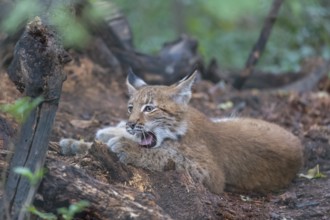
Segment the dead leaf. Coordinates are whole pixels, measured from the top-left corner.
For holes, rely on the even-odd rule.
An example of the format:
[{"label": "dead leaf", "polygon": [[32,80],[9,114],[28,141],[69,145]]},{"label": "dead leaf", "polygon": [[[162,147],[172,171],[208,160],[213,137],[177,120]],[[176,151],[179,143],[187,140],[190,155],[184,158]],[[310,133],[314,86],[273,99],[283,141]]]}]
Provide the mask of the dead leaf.
[{"label": "dead leaf", "polygon": [[228,101],[226,102],[220,103],[218,106],[218,108],[222,110],[226,110],[232,108],[234,105],[232,101]]},{"label": "dead leaf", "polygon": [[248,196],[240,195],[240,199],[245,202],[250,202],[253,200]]},{"label": "dead leaf", "polygon": [[313,168],[308,170],[307,173],[308,174],[302,174],[302,173],[297,176],[305,178],[310,179],[324,178],[327,176],[323,174],[322,174],[319,169],[319,164],[318,164]]}]

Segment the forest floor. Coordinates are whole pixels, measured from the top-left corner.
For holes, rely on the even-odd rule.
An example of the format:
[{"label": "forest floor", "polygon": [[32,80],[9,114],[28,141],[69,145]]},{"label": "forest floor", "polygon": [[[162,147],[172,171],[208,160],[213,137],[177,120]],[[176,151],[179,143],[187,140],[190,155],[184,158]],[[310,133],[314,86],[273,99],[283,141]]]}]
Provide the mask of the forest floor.
[{"label": "forest floor", "polygon": [[[228,89],[222,89],[207,81],[198,81],[195,86],[191,104],[210,117],[225,117],[240,116],[258,118],[279,124],[292,132],[300,138],[305,148],[305,164],[299,173],[303,173],[319,164],[320,171],[326,177],[315,179],[297,177],[289,187],[278,192],[261,195],[249,193],[245,194],[238,194],[226,192],[217,197],[216,204],[212,204],[213,218],[226,219],[330,219],[330,110],[329,79],[325,78],[320,86],[327,87],[328,91],[322,90],[301,94],[278,92],[271,92],[256,90],[247,90],[239,92]],[[126,107],[127,95],[124,76],[109,74],[109,71],[96,67],[88,58],[83,58],[78,62],[71,64],[67,67],[68,77],[64,85],[58,112],[50,141],[57,142],[62,138],[74,138],[92,141],[96,130],[109,125],[113,125],[126,118]],[[79,167],[100,181],[108,182],[108,171],[101,167],[97,161],[93,161],[88,155],[76,156],[71,158],[62,156],[53,150],[48,153],[62,160]],[[19,95],[14,86],[3,71],[0,75],[0,103],[6,103],[14,101]],[[174,220],[177,216],[171,216]]]}]

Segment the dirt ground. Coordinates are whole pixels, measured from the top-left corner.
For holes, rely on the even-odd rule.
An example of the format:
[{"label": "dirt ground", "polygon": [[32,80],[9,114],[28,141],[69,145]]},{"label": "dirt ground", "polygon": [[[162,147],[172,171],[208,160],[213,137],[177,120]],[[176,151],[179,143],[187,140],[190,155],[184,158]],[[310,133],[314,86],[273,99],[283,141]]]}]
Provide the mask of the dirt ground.
[{"label": "dirt ground", "polygon": [[[212,209],[216,217],[222,219],[330,219],[330,94],[330,83],[328,78],[324,78],[319,89],[313,92],[300,94],[279,92],[270,92],[255,90],[249,90],[238,92],[223,88],[206,81],[200,81],[196,83],[191,104],[210,117],[245,116],[264,119],[281,125],[300,137],[305,148],[305,165],[300,173],[306,173],[310,169],[318,165],[322,174],[327,176],[323,178],[311,179],[297,177],[289,187],[279,192],[265,195],[247,194],[237,194],[226,192],[217,197],[216,204],[211,204],[217,209]],[[110,74],[111,70],[106,70],[96,66],[87,58],[81,58],[79,62],[73,63],[66,67],[69,76],[64,84],[61,100],[57,114],[55,123],[50,141],[57,142],[63,137],[68,137],[92,141],[96,130],[109,125],[113,125],[126,118],[126,106],[127,94],[123,76]],[[77,165],[99,180],[108,182],[107,171],[98,165],[97,161],[92,161],[88,155],[71,158],[64,157],[51,150],[50,154],[63,160]],[[20,96],[3,71],[0,75],[0,103],[6,103],[11,102]],[[15,125],[11,123],[15,130]],[[147,189],[142,187],[142,191]]]}]

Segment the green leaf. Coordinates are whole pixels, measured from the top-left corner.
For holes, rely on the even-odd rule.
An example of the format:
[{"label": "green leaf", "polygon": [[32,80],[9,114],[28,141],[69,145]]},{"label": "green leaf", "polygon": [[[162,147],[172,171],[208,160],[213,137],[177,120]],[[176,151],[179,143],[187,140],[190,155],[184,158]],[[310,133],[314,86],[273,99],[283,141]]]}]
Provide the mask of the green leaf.
[{"label": "green leaf", "polygon": [[34,99],[33,99],[30,97],[24,97],[15,101],[14,103],[10,104],[4,104],[0,105],[0,111],[7,113],[13,116],[17,122],[22,123],[26,120],[31,111],[39,105],[43,100],[43,98],[42,97],[38,97]]},{"label": "green leaf", "polygon": [[63,215],[64,214],[68,213],[68,208],[64,207],[60,207],[62,208],[58,208],[57,211],[58,213]]},{"label": "green leaf", "polygon": [[16,167],[15,169],[14,167],[14,172],[23,176],[27,178],[32,186],[36,185],[44,176],[45,172],[45,169],[40,169],[34,172],[33,174],[32,172],[29,168],[23,167]]},{"label": "green leaf", "polygon": [[27,211],[37,216],[42,219],[49,220],[55,220],[57,219],[56,215],[55,215],[52,213],[45,213],[38,210],[33,206],[29,206],[27,209]]},{"label": "green leaf", "polygon": [[62,218],[66,220],[70,220],[73,219],[74,215],[81,212],[87,207],[89,206],[89,202],[84,200],[82,200],[78,202],[70,205],[69,208],[64,207],[57,209],[57,212],[62,215]]},{"label": "green leaf", "polygon": [[27,178],[28,178],[28,179],[31,183],[33,179],[33,174],[30,169],[29,169],[25,167],[15,167],[14,170],[14,172],[23,176]]},{"label": "green leaf", "polygon": [[87,207],[89,206],[89,202],[84,200],[82,200],[78,202],[69,206],[69,212],[74,213],[78,213],[82,211]]}]

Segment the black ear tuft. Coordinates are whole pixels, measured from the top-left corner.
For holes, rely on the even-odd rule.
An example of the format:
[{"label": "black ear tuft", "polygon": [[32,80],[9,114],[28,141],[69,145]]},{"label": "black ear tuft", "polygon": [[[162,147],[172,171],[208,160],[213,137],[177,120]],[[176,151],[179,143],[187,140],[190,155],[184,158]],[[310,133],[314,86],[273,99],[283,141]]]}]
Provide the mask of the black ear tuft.
[{"label": "black ear tuft", "polygon": [[132,69],[133,68],[129,68],[126,82],[129,92],[130,96],[131,95],[138,89],[143,86],[147,85],[144,81],[134,74],[134,73]]},{"label": "black ear tuft", "polygon": [[174,101],[175,101],[180,104],[187,104],[189,101],[191,97],[191,89],[196,77],[198,73],[198,72],[196,69],[194,72],[190,74],[185,77],[172,87]]},{"label": "black ear tuft", "polygon": [[194,81],[196,77],[200,72],[198,69],[194,69],[194,71],[193,71],[189,74],[187,75],[178,82],[175,84],[179,84],[183,82],[183,81],[187,81],[188,80],[189,82],[189,79],[194,78],[193,81]]},{"label": "black ear tuft", "polygon": [[134,83],[138,77],[135,75],[131,67],[129,67],[128,70],[127,80],[130,84],[134,84]]}]

